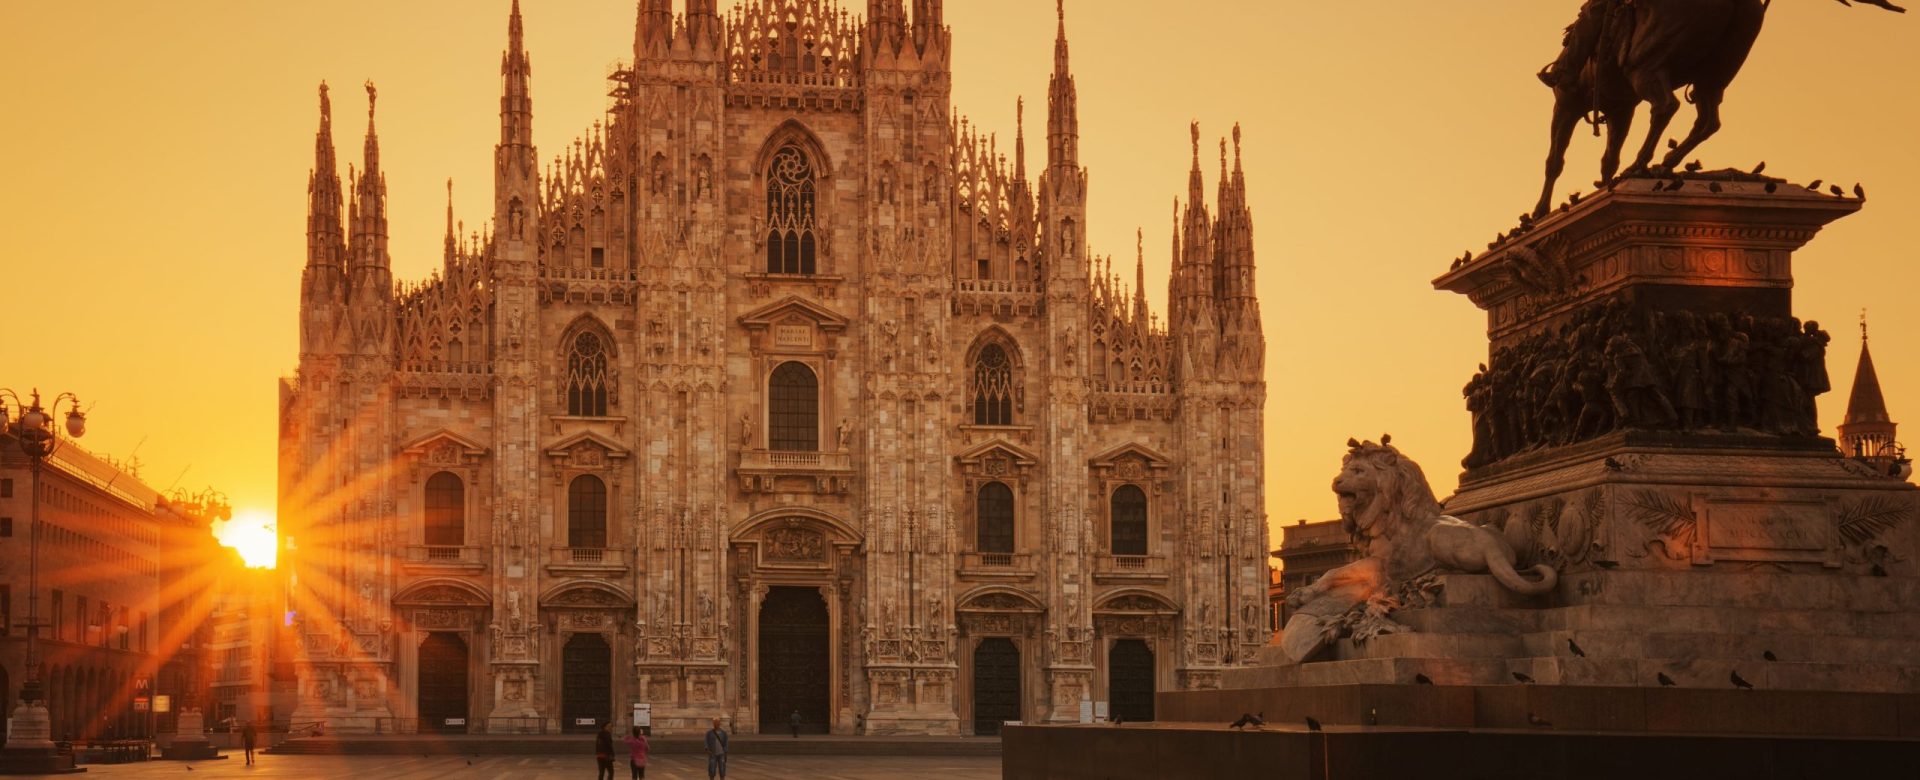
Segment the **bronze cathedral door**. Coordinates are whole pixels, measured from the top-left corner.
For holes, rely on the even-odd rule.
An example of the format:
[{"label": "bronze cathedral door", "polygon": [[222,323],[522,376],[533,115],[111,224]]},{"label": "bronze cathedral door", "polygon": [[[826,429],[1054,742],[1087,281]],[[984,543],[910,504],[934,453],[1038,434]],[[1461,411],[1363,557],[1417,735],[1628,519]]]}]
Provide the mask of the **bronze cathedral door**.
[{"label": "bronze cathedral door", "polygon": [[613,708],[610,688],[612,675],[611,649],[604,637],[596,633],[580,633],[572,636],[564,646],[562,664],[562,730],[566,732],[594,732],[602,724],[610,722]]},{"label": "bronze cathedral door", "polygon": [[419,732],[463,733],[467,732],[469,655],[467,643],[458,633],[434,632],[419,646],[418,679],[418,700]]},{"label": "bronze cathedral door", "polygon": [[981,640],[973,655],[973,691],[974,734],[981,736],[999,735],[1003,722],[1022,719],[1020,651],[1011,639],[996,637]]},{"label": "bronze cathedral door", "polygon": [[1145,641],[1138,639],[1122,639],[1114,642],[1108,656],[1108,690],[1112,717],[1122,718],[1129,722],[1154,721],[1155,670],[1154,654]]},{"label": "bronze cathedral door", "polygon": [[828,733],[830,726],[830,692],[831,686],[829,614],[826,603],[816,587],[771,587],[761,606],[758,628],[758,673],[760,733],[788,733],[794,712],[800,713],[801,731],[809,733]]}]

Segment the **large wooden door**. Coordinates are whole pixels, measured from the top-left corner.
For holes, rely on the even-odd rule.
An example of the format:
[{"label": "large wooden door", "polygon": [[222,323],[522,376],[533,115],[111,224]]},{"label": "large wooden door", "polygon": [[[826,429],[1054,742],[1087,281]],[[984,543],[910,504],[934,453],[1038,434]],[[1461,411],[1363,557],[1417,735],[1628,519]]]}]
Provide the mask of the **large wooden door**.
[{"label": "large wooden door", "polygon": [[1022,720],[1020,651],[1017,646],[1008,638],[986,638],[975,648],[973,656],[972,683],[974,719],[974,734],[982,736],[998,735],[1004,721]]},{"label": "large wooden door", "polygon": [[1108,654],[1108,688],[1111,717],[1119,717],[1129,722],[1154,721],[1155,670],[1153,653],[1143,639],[1123,639],[1115,642]]},{"label": "large wooden door", "polygon": [[464,733],[468,729],[469,653],[467,643],[459,633],[433,632],[419,647],[418,694],[419,731],[424,732]]},{"label": "large wooden door", "polygon": [[611,673],[611,649],[602,635],[590,633],[573,634],[563,648],[562,689],[562,730],[570,732],[592,732],[612,718]]},{"label": "large wooden door", "polygon": [[802,733],[828,733],[831,724],[830,709],[831,681],[829,619],[827,605],[817,589],[808,587],[771,587],[761,607],[758,628],[758,678],[761,733],[788,733],[793,713],[800,712]]}]

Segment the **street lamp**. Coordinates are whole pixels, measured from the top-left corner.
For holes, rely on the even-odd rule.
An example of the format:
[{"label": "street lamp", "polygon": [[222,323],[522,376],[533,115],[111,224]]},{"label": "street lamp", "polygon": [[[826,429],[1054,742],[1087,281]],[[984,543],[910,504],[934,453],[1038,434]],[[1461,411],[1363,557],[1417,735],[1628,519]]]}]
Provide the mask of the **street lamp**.
[{"label": "street lamp", "polygon": [[[64,427],[66,438],[79,438],[85,433],[85,415],[76,396],[71,393],[62,393],[43,408],[38,390],[32,390],[30,402],[25,402],[12,390],[0,389],[0,428],[13,437],[29,460],[31,479],[28,496],[31,505],[29,599],[26,675],[6,743],[7,752],[28,751],[52,753],[51,725],[45,703],[37,640],[41,624],[37,612],[38,595],[37,576],[40,501],[38,487],[43,462],[63,443],[60,427],[54,424],[60,405],[66,402],[67,410]],[[21,410],[17,418],[10,418],[6,403],[8,399]]]}]

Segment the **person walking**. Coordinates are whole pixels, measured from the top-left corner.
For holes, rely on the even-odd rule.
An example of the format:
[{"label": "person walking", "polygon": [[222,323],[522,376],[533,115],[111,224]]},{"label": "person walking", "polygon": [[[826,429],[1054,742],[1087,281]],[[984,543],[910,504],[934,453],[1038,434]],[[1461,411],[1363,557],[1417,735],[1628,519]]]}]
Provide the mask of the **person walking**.
[{"label": "person walking", "polygon": [[613,763],[613,741],[610,723],[603,723],[599,731],[596,735],[595,750],[598,767],[596,776],[596,780],[613,780],[614,776]]},{"label": "person walking", "polygon": [[633,726],[630,735],[624,740],[630,751],[630,764],[631,776],[633,780],[640,780],[645,777],[645,773],[649,748],[649,743],[640,726]]},{"label": "person walking", "polygon": [[793,738],[797,739],[802,721],[802,716],[799,710],[795,708],[790,716],[790,724]]},{"label": "person walking", "polygon": [[244,725],[242,731],[242,738],[245,754],[245,765],[253,765],[255,761],[255,751],[258,737],[256,728],[252,721],[248,720]]},{"label": "person walking", "polygon": [[705,734],[705,748],[709,758],[708,765],[709,778],[727,778],[727,769],[728,735],[721,727],[722,719],[716,716],[712,721],[712,728]]}]

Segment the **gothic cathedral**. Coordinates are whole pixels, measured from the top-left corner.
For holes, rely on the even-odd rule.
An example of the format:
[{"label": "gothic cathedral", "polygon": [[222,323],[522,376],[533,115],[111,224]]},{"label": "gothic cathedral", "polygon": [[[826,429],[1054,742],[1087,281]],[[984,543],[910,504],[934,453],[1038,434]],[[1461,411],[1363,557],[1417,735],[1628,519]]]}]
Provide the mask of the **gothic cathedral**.
[{"label": "gothic cathedral", "polygon": [[1263,485],[1264,349],[1237,127],[1231,169],[1224,139],[1214,213],[1206,205],[1197,126],[1185,209],[1176,201],[1169,316],[1149,313],[1138,269],[1129,290],[1085,244],[1089,174],[1077,161],[1079,127],[1063,12],[1049,91],[1045,165],[1030,184],[1023,137],[1008,157],[953,111],[943,0],[868,0],[864,21],[829,0],[746,0],[724,15],[713,0],[641,0],[632,62],[613,73],[610,115],[543,168],[532,142],[531,68],[517,0],[507,28],[491,228],[462,236],[449,216],[443,269],[421,283],[395,283],[390,269],[384,180],[370,102],[363,163],[342,189],[323,84],[301,297],[299,369],[281,385],[280,499],[298,694],[294,719],[354,731],[554,732],[626,724],[644,702],[656,729],[693,730],[721,716],[743,731],[801,728],[834,733],[993,734],[1004,721],[1075,721],[1088,701],[1130,720],[1152,720],[1155,691],[1209,687],[1268,640]]}]

